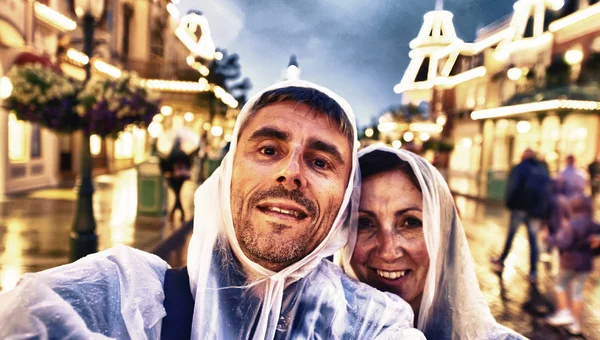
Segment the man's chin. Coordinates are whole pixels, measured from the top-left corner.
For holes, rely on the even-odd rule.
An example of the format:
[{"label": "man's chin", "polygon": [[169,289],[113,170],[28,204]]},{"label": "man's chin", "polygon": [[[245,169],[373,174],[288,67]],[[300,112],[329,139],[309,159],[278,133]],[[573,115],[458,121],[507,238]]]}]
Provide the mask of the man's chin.
[{"label": "man's chin", "polygon": [[240,246],[247,257],[252,261],[266,268],[274,271],[278,271],[294,263],[303,258],[306,254],[306,244],[303,243],[301,238],[297,236],[283,237],[279,235],[268,234],[268,235],[249,238],[243,237],[239,240]]}]

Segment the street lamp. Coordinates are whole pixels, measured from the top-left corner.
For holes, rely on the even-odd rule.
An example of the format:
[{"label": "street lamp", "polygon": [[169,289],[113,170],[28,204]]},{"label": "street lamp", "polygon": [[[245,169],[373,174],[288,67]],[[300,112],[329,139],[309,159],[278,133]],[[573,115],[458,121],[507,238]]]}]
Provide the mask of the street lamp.
[{"label": "street lamp", "polygon": [[286,80],[296,80],[300,78],[300,69],[295,55],[291,55],[286,73]]},{"label": "street lamp", "polygon": [[[75,215],[70,236],[70,260],[74,261],[87,255],[97,251],[98,243],[96,232],[96,222],[94,218],[93,207],[93,197],[94,189],[92,179],[92,158],[90,148],[90,133],[84,129],[82,135],[82,141],[80,155],[80,172],[77,180],[75,189],[78,195]],[[104,0],[75,0],[75,12],[83,26],[84,48],[84,52],[90,60],[93,54],[93,45],[94,25],[102,16],[104,9]],[[86,83],[91,77],[91,62],[84,64],[86,75]]]}]

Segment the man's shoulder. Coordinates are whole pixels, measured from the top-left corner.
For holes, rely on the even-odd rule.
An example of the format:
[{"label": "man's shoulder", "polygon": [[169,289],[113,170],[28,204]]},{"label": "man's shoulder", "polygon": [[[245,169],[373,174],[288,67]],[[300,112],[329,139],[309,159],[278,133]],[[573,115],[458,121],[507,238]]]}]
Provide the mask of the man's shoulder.
[{"label": "man's shoulder", "polygon": [[[69,264],[25,276],[19,286],[8,292],[22,301],[22,297],[35,296],[35,300],[11,306],[10,310],[21,311],[30,319],[36,318],[44,323],[50,335],[81,332],[95,332],[111,337],[118,337],[128,333],[130,338],[139,338],[143,334],[153,334],[157,332],[156,326],[165,314],[163,306],[164,295],[163,288],[164,275],[168,265],[158,257],[129,247],[118,246],[107,250],[91,255]],[[40,317],[39,313],[58,313],[59,309],[62,319],[67,320],[61,325],[53,324],[52,318]]]}]

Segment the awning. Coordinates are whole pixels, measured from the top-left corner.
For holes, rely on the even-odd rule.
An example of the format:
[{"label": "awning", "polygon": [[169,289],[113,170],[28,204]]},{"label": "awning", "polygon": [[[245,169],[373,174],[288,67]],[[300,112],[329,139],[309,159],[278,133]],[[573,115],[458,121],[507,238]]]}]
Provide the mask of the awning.
[{"label": "awning", "polygon": [[61,74],[62,72],[58,66],[58,65],[53,64],[49,58],[49,57],[40,55],[35,52],[32,48],[28,47],[12,47],[8,48],[0,48],[0,60],[2,65],[3,71],[6,74],[12,65],[22,65],[30,63],[39,63],[43,66],[53,69]]},{"label": "awning", "polygon": [[600,101],[600,88],[596,86],[581,86],[571,85],[571,86],[549,89],[544,89],[515,95],[504,103],[505,106],[552,100],[556,99],[563,100],[592,101]]},{"label": "awning", "polygon": [[473,111],[470,117],[475,120],[484,119],[505,118],[545,112],[562,110],[590,112],[596,113],[600,112],[600,89],[595,86],[580,86],[572,85],[572,86],[550,89],[546,89],[535,92],[530,92],[516,95],[507,101],[504,106],[499,107]]}]

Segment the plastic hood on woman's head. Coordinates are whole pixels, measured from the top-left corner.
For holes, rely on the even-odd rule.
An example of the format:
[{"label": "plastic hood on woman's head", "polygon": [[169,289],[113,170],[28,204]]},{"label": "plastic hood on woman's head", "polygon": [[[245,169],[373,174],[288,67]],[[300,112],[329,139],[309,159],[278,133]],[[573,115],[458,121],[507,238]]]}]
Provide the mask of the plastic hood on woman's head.
[{"label": "plastic hood on woman's head", "polygon": [[[263,338],[273,334],[272,325],[276,324],[284,288],[305,276],[318,265],[323,258],[332,255],[346,244],[350,233],[349,224],[344,222],[356,211],[359,197],[359,182],[356,174],[358,141],[354,115],[348,103],[331,91],[308,82],[295,80],[279,83],[265,89],[253,97],[242,109],[238,117],[233,131],[230,149],[220,166],[195,192],[195,202],[194,229],[188,252],[188,268],[191,288],[195,298],[193,334],[197,335],[212,334],[225,334],[218,327],[226,328],[231,326],[221,324],[219,313],[220,290],[233,289],[250,292],[239,294],[250,300],[254,297],[261,297],[262,307],[258,308],[259,320],[254,326],[254,338]],[[233,156],[246,157],[245,149],[236,150],[241,147],[239,139],[247,124],[256,113],[254,107],[264,93],[274,90],[293,87],[306,88],[315,90],[335,101],[343,111],[343,120],[351,125],[346,127],[351,137],[348,143],[346,164],[351,166],[346,187],[340,194],[339,210],[330,221],[331,227],[323,236],[322,241],[307,254],[296,261],[277,271],[270,270],[251,260],[241,247],[236,232],[232,210],[232,202],[238,193],[232,191],[232,178],[237,162]],[[210,273],[231,271],[223,282],[213,282]],[[263,184],[272,180],[275,184],[276,172],[269,178],[264,178]],[[325,141],[330,136],[322,136]],[[235,338],[244,336],[238,333]],[[323,113],[315,112],[315,116]],[[242,329],[246,326],[238,326]]]},{"label": "plastic hood on woman's head", "polygon": [[[490,339],[495,334],[512,333],[496,323],[481,293],[475,273],[474,265],[463,228],[455,207],[453,198],[444,178],[429,162],[414,153],[404,150],[397,150],[382,144],[368,146],[359,152],[359,161],[366,155],[376,151],[389,153],[390,157],[397,157],[409,164],[419,184],[423,198],[422,211],[422,224],[425,243],[429,257],[429,263],[419,310],[417,328],[423,332],[427,338],[454,339]],[[341,253],[341,265],[347,274],[357,278],[350,264],[356,240],[351,240]],[[351,222],[356,224],[357,220]]]}]

